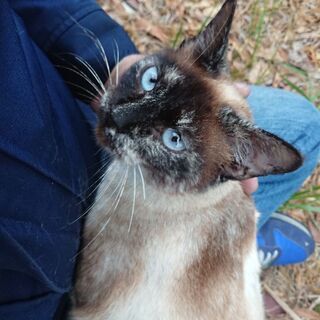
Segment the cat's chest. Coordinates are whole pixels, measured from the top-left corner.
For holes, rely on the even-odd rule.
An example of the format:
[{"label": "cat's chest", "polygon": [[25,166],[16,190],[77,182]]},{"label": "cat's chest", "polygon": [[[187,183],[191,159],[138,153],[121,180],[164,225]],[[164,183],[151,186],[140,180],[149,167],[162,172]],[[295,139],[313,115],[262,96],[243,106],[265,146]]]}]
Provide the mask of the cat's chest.
[{"label": "cat's chest", "polygon": [[150,283],[156,283],[173,278],[177,279],[205,252],[208,256],[210,266],[225,261],[217,259],[218,255],[229,250],[241,248],[248,237],[252,237],[254,220],[250,213],[252,203],[246,199],[238,192],[240,187],[232,182],[226,184],[214,191],[198,195],[170,195],[146,184],[144,189],[128,178],[126,182],[112,181],[112,175],[101,184],[95,205],[88,216],[84,231],[85,238],[86,256],[92,257],[95,262],[92,266],[95,271],[101,269],[100,276],[129,269],[136,265],[143,271],[143,276],[147,278]]},{"label": "cat's chest", "polygon": [[[241,267],[245,249],[254,239],[254,218],[251,213],[252,207],[251,202],[242,195],[240,186],[232,182],[224,184],[221,188],[199,195],[178,196],[167,194],[147,184],[138,186],[128,177],[126,182],[107,176],[101,184],[94,207],[88,215],[84,231],[83,258],[80,264],[76,289],[79,302],[80,310],[95,306],[97,310],[104,310],[104,315],[108,314],[110,305],[113,305],[114,319],[126,319],[129,314],[139,315],[140,310],[144,315],[155,310],[165,312],[162,319],[170,319],[170,314],[177,312],[177,306],[184,304],[183,299],[192,301],[197,297],[205,296],[209,298],[216,288],[225,291],[226,296],[229,295],[229,289],[224,287],[227,279],[233,279],[235,288],[239,288],[242,277]],[[136,309],[134,313],[129,310],[133,305]],[[198,301],[200,311],[203,302]],[[136,319],[149,319],[141,316]],[[143,309],[138,308],[144,303]]]}]

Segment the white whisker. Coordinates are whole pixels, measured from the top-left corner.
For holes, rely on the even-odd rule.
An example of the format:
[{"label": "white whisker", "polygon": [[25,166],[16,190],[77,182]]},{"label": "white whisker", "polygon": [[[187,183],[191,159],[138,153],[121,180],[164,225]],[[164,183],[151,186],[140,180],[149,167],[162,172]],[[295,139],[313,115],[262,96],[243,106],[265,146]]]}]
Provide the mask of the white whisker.
[{"label": "white whisker", "polygon": [[[90,184],[86,189],[83,194],[83,199],[76,203],[79,205],[87,200],[96,190],[99,186],[100,185],[100,181],[104,176],[106,169],[110,164],[112,160],[108,160],[100,166],[101,167],[97,169],[95,173],[93,173],[90,179],[96,178],[95,177],[99,174],[100,174],[94,181],[90,183]],[[94,185],[96,185],[92,191],[87,195],[86,192],[93,188]],[[102,175],[101,173],[100,175],[101,171],[104,171],[104,172]],[[110,168],[110,166],[107,170],[107,172]]]},{"label": "white whisker", "polygon": [[[97,82],[103,92],[106,93],[106,89],[105,89],[104,85],[101,80],[97,73],[89,63],[80,56],[74,53],[70,52],[65,52],[64,55],[69,55],[73,57],[86,68],[93,77]],[[78,66],[73,65],[78,71],[83,71],[77,67]],[[68,60],[65,61],[69,62]]]},{"label": "white whisker", "polygon": [[[104,195],[108,189],[111,185],[115,178],[118,174],[120,170],[118,170],[113,176],[108,183],[106,187],[94,201],[93,204],[90,205],[88,209],[87,209],[79,216],[74,220],[68,223],[68,225],[71,225],[76,222],[80,219],[88,214],[92,209],[97,201],[99,201]],[[94,189],[88,196],[89,197],[96,189],[100,187],[100,184],[98,184]],[[101,179],[107,174],[107,171],[106,171]],[[112,194],[113,195],[115,191]]]},{"label": "white whisker", "polygon": [[[97,184],[93,189],[86,197],[88,198],[100,187],[100,183],[107,174],[109,172],[110,168],[110,166],[106,171],[105,169],[109,164],[110,163],[106,163],[98,170],[97,171],[92,177],[96,176],[97,174],[103,170],[105,170],[102,175],[95,180],[87,190],[87,191],[95,184]],[[109,187],[113,181],[113,180],[116,175],[115,173],[112,178],[112,179],[109,180],[107,185],[109,189]],[[99,179],[101,181],[98,183]],[[118,169],[117,174],[119,171]],[[104,192],[105,194],[105,191]]]},{"label": "white whisker", "polygon": [[[123,178],[119,180],[119,181],[117,185],[111,193],[111,194],[106,196],[106,194],[109,188],[114,180],[114,178],[106,185],[104,189],[99,192],[100,193],[98,197],[95,200],[96,203],[102,199],[104,196],[106,204],[120,188],[121,189],[122,182],[124,178],[124,175]],[[119,171],[120,173],[120,168],[119,170],[118,168],[117,175]],[[114,177],[116,176],[115,174]]]},{"label": "white whisker", "polygon": [[129,233],[131,229],[133,219],[135,207],[136,197],[136,166],[134,166],[133,177],[133,182],[134,186],[133,193],[133,198],[131,214],[130,221],[129,225],[128,232]]},{"label": "white whisker", "polygon": [[143,197],[144,201],[146,199],[145,184],[145,183],[142,171],[140,166],[138,163],[138,169],[140,174],[142,185]]},{"label": "white whisker", "polygon": [[101,93],[98,89],[97,87],[86,74],[81,71],[73,65],[76,69],[62,65],[56,64],[55,66],[58,68],[65,69],[70,71],[78,75],[88,82],[92,87],[96,90],[97,94],[101,95]]},{"label": "white whisker", "polygon": [[102,57],[107,69],[111,85],[112,83],[110,68],[107,57],[105,53],[104,49],[99,39],[98,38],[91,30],[84,27],[71,15],[67,12],[65,12],[74,22],[74,23],[78,25],[81,30],[83,31],[85,35],[91,39],[94,43],[99,52]]},{"label": "white whisker", "polygon": [[[91,177],[91,178],[96,177],[99,173],[100,175],[101,171],[104,171],[104,173],[106,172],[110,172],[113,167],[111,165],[113,160],[111,157],[109,158],[102,163],[101,167],[96,170],[96,171]],[[95,154],[96,155],[98,154],[96,153],[102,150],[98,150]],[[103,174],[102,175],[103,177]],[[101,179],[101,176],[100,177]]]},{"label": "white whisker", "polygon": [[80,99],[80,97],[84,98],[81,100],[88,104],[90,104],[94,99],[94,98],[88,95],[81,93],[77,92],[76,94]]},{"label": "white whisker", "polygon": [[76,84],[69,81],[67,81],[65,80],[64,82],[69,85],[74,86],[72,87],[78,88],[88,93],[88,95],[82,94],[83,93],[79,93],[77,94],[82,95],[86,97],[89,97],[90,99],[91,100],[97,97],[95,94],[88,90],[84,87]]},{"label": "white whisker", "polygon": [[[97,234],[86,244],[86,246],[81,249],[73,258],[74,259],[81,253],[89,247],[98,237],[105,229],[111,220],[112,216],[115,211],[123,193],[128,174],[128,167],[127,165],[127,169],[124,175],[123,179],[121,179],[121,187],[115,199],[116,201],[117,197],[118,199],[116,206],[115,206],[113,211],[112,214],[109,215],[109,217]],[[112,207],[113,206],[111,206],[106,215],[109,213]],[[114,204],[115,201],[112,203]]]},{"label": "white whisker", "polygon": [[78,61],[84,65],[93,76],[94,78],[100,86],[103,92],[106,93],[106,91],[105,87],[97,73],[88,62],[81,58],[80,56],[74,55],[77,61]]},{"label": "white whisker", "polygon": [[124,181],[120,195],[118,200],[114,208],[114,209],[113,213],[115,211],[119,203],[125,188],[126,183],[128,178],[128,165],[127,165],[125,177],[125,181]]},{"label": "white whisker", "polygon": [[[89,37],[94,41],[95,45],[100,52],[101,55],[107,68],[108,75],[109,75],[110,82],[112,85],[111,71],[108,60],[103,47],[99,39],[94,35],[94,36]],[[90,29],[89,31],[91,32]]]},{"label": "white whisker", "polygon": [[[96,198],[95,201],[99,200],[103,196],[110,186],[114,180],[114,179],[118,174],[120,172],[119,168],[117,171],[115,171],[109,180],[104,189],[105,190],[101,190],[99,197]],[[110,163],[105,163],[102,168],[99,169],[95,175],[96,175],[102,170],[104,170],[105,170],[103,173],[100,178],[99,176],[97,180],[97,181],[100,180],[102,181],[109,172],[110,172],[112,168],[111,164],[107,169],[106,171],[105,169],[105,167]],[[95,187],[96,190],[99,186],[100,188],[100,183]],[[89,196],[95,191],[93,191],[87,196]]]},{"label": "white whisker", "polygon": [[120,58],[119,56],[120,52],[119,54],[119,49],[117,41],[114,38],[114,42],[116,47],[116,55],[115,59],[116,67],[116,86],[118,85],[119,81],[119,66]]}]

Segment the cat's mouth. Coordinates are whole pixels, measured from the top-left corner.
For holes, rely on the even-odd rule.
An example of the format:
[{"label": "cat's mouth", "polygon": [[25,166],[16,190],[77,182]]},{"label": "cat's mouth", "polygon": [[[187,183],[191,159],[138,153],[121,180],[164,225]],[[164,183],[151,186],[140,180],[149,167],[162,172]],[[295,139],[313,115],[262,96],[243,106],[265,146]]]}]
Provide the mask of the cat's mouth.
[{"label": "cat's mouth", "polygon": [[138,158],[137,154],[134,150],[134,141],[126,134],[119,132],[116,128],[112,127],[98,127],[97,132],[97,137],[99,142],[102,146],[110,151],[116,158],[125,162],[128,164],[133,165],[137,164],[140,162]]}]

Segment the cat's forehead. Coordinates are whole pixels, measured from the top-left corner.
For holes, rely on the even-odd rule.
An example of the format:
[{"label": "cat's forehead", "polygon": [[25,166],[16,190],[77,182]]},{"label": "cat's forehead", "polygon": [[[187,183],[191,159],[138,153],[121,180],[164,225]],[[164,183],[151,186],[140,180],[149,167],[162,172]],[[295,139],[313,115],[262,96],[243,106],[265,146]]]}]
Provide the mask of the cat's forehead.
[{"label": "cat's forehead", "polygon": [[195,64],[195,60],[178,52],[167,50],[166,51],[151,55],[138,62],[139,69],[144,70],[150,66],[156,66],[158,69],[159,75],[165,83],[178,83],[185,88],[189,87],[190,91],[189,92],[194,94],[193,89],[198,82],[202,87],[201,93],[208,92],[216,102],[221,101],[221,103],[231,106],[243,105],[243,98],[232,84],[224,77],[214,78],[209,74]]},{"label": "cat's forehead", "polygon": [[[112,117],[121,127],[133,125],[152,124],[158,121],[162,121],[163,125],[186,125],[192,121],[200,121],[204,120],[211,123],[217,120],[219,109],[226,107],[245,109],[245,106],[242,108],[243,100],[232,86],[222,79],[216,79],[193,63],[192,59],[172,51],[167,50],[155,54],[146,56],[131,67],[123,77],[120,82],[121,84],[112,91],[110,96],[109,103],[112,113]],[[146,85],[148,90],[144,90]]]},{"label": "cat's forehead", "polygon": [[181,62],[176,58],[174,54],[169,51],[165,53],[159,53],[148,56],[141,60],[137,64],[137,68],[141,70],[145,70],[147,68],[151,66],[157,66],[159,74],[163,79],[164,81],[169,82],[174,82],[184,80],[184,75],[185,77],[186,70]]}]

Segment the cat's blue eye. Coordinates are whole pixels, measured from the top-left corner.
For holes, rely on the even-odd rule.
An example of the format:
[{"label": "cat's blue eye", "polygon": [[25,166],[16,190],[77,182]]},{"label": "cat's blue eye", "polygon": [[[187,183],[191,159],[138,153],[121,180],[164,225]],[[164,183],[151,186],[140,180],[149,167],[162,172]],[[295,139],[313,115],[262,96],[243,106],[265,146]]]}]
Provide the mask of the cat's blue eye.
[{"label": "cat's blue eye", "polygon": [[165,130],[162,135],[162,139],[165,146],[174,151],[181,151],[185,149],[186,147],[184,142],[182,138],[180,133],[176,130],[169,128]]},{"label": "cat's blue eye", "polygon": [[153,90],[156,84],[158,77],[157,67],[153,66],[145,70],[141,78],[141,85],[143,90],[145,91],[149,91]]}]

